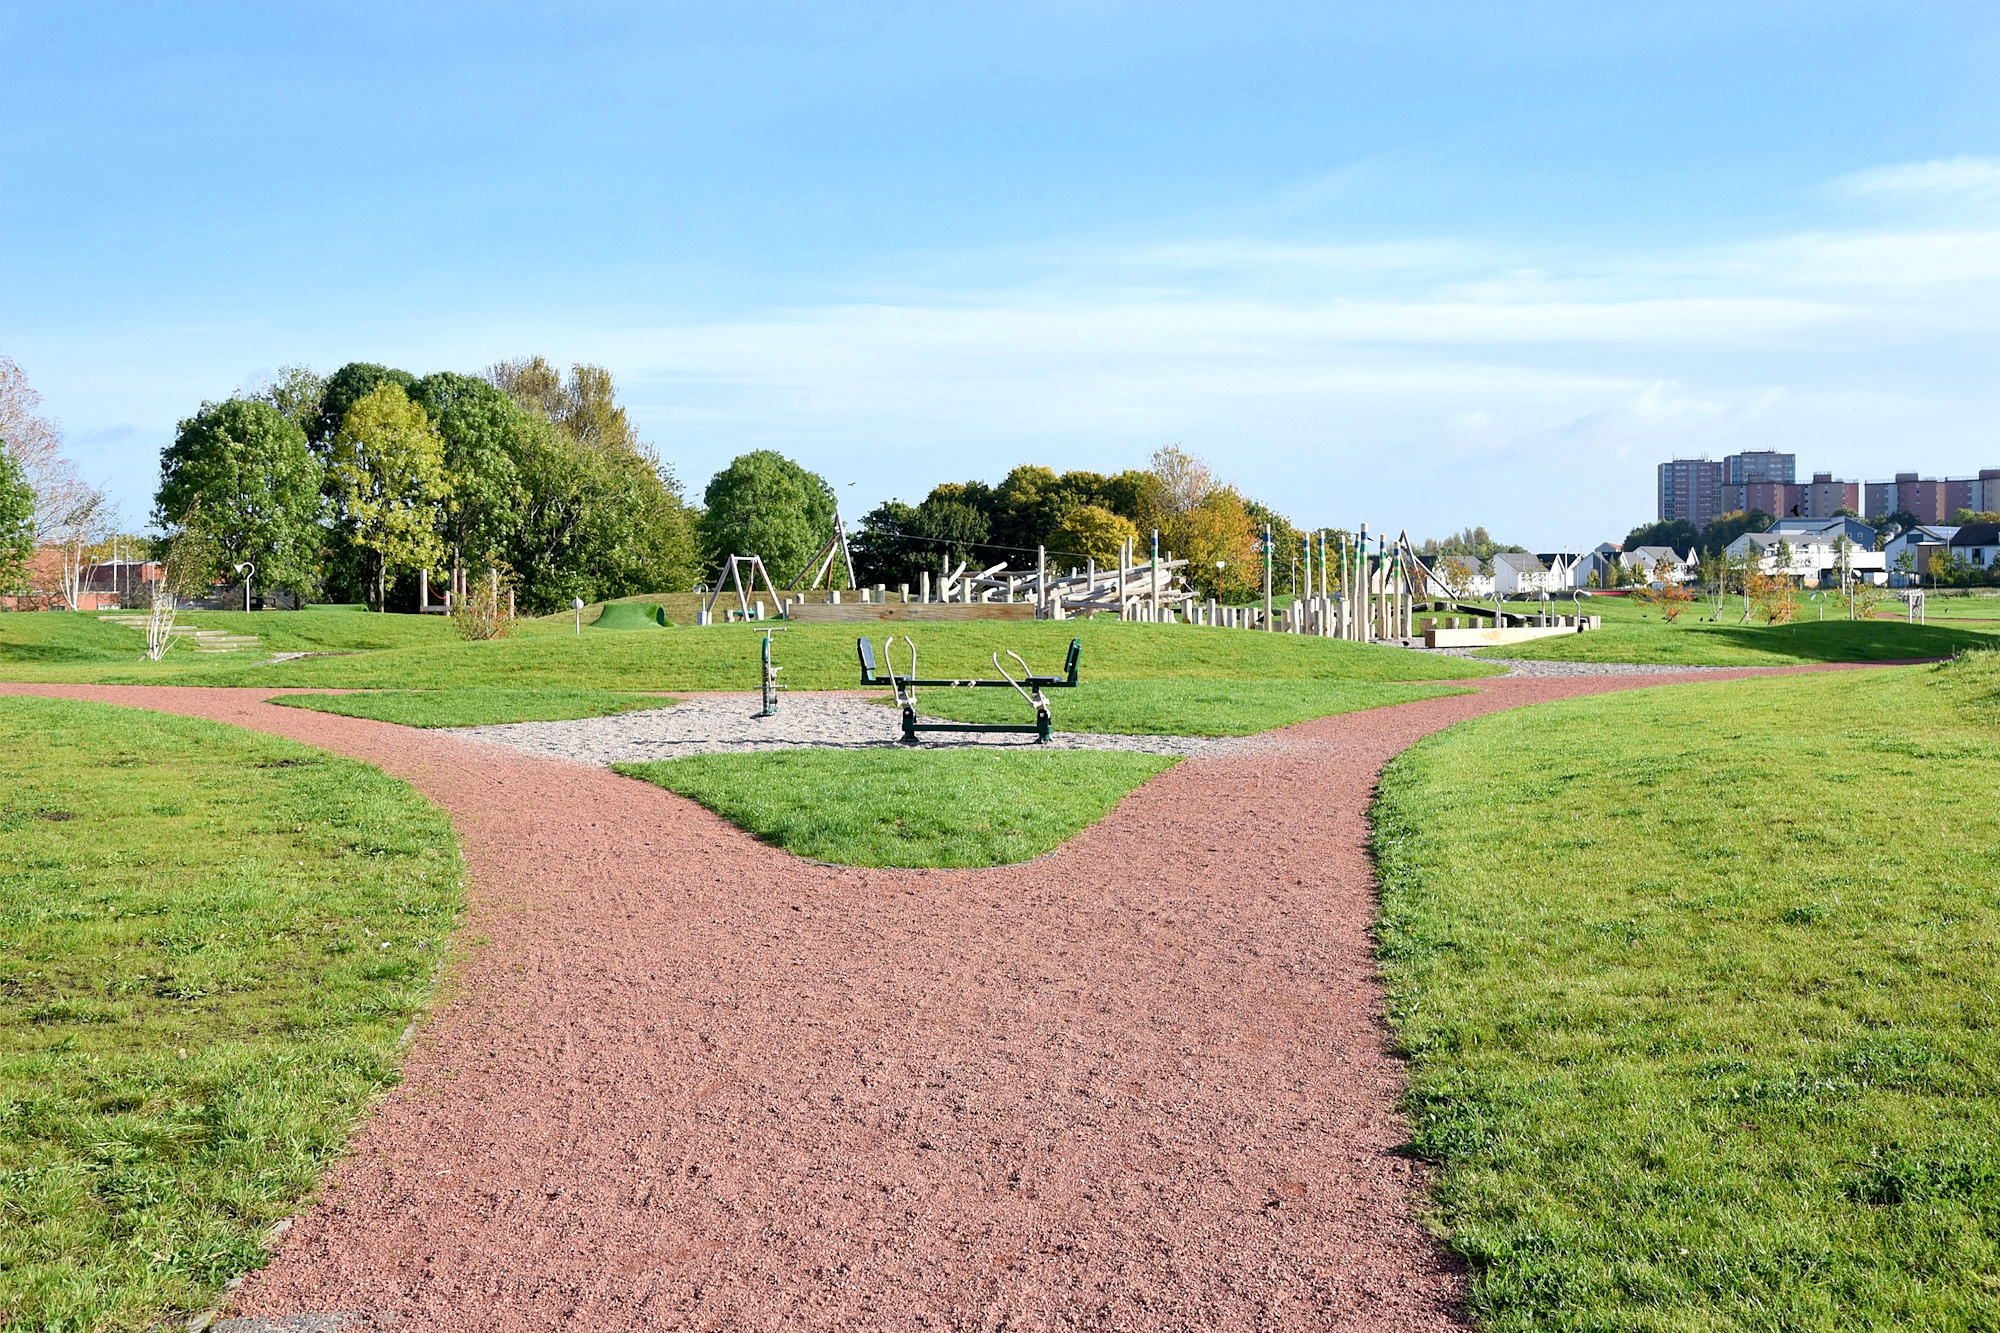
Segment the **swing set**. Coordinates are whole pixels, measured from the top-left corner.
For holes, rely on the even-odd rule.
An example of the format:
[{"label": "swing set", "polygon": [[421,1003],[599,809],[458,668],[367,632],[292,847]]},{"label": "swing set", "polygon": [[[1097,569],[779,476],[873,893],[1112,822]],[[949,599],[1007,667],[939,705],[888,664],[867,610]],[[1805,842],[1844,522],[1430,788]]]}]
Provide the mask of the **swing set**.
[{"label": "swing set", "polygon": [[[1047,744],[1053,728],[1044,689],[1077,688],[1081,645],[1080,638],[1070,642],[1062,675],[1039,676],[1032,673],[1023,658],[1010,650],[1005,653],[1019,667],[1020,675],[1011,674],[996,651],[990,656],[999,679],[920,678],[917,673],[917,648],[912,638],[902,636],[909,653],[909,673],[897,674],[890,656],[897,636],[890,634],[883,644],[883,659],[891,664],[886,672],[880,668],[871,641],[865,637],[856,639],[862,687],[891,686],[902,717],[902,743],[919,744],[919,733],[934,732],[1033,734],[1038,744]],[[917,691],[919,686],[945,688],[1013,688],[1034,710],[1034,722],[1024,724],[920,722],[917,718]]]}]

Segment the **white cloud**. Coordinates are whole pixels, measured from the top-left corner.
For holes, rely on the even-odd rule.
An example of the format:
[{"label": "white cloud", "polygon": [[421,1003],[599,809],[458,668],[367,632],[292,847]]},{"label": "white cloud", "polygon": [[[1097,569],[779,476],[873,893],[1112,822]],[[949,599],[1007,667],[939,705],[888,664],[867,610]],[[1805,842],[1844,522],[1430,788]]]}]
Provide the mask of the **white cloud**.
[{"label": "white cloud", "polygon": [[1829,191],[1838,197],[1853,199],[1951,199],[2000,200],[2000,159],[1972,156],[1955,157],[1875,167],[1846,174],[1829,183]]},{"label": "white cloud", "polygon": [[[2000,360],[2000,232],[1964,227],[1821,231],[1688,249],[1556,251],[1451,237],[1336,244],[1238,237],[936,257],[868,288],[874,300],[829,299],[716,319],[677,318],[624,327],[582,308],[440,323],[415,317],[372,330],[363,349],[288,330],[283,357],[328,365],[356,351],[414,368],[475,368],[527,348],[611,367],[636,418],[694,488],[738,451],[779,447],[840,481],[856,480],[855,503],[919,495],[939,480],[998,474],[1021,459],[1108,470],[1136,464],[1159,444],[1177,440],[1304,521],[1358,521],[1440,532],[1475,521],[1527,543],[1594,543],[1650,516],[1655,458],[1749,447],[1793,448],[1802,466],[1862,477],[1907,467],[1937,473],[1999,463],[2000,387],[1980,368]],[[131,467],[134,513],[150,498],[152,452],[198,397],[225,393],[273,357],[274,329],[122,330],[123,350],[92,339],[67,359],[145,367],[94,398],[52,376],[49,399],[89,405],[68,413],[75,429],[132,421],[146,442]]]}]

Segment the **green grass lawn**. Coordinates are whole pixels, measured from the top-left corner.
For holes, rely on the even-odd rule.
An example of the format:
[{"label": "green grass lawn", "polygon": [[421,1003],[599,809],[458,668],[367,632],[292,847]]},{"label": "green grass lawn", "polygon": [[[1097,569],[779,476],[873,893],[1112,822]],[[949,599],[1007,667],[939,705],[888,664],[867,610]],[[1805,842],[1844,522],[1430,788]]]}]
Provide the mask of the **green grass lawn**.
[{"label": "green grass lawn", "polygon": [[[648,633],[576,632],[558,620],[528,621],[513,637],[485,642],[460,641],[442,619],[317,610],[298,613],[252,613],[254,625],[277,624],[296,614],[325,651],[342,654],[268,664],[262,651],[202,656],[178,648],[159,664],[140,661],[140,633],[53,611],[0,616],[0,679],[390,689],[551,687],[632,691],[753,690],[758,687],[760,629],[754,626],[669,627]],[[1073,635],[1084,640],[1083,680],[1430,680],[1486,674],[1491,668],[1459,659],[1436,659],[1396,649],[1287,635],[1130,624],[1104,619],[1085,622],[976,621],[915,626],[922,674],[991,675],[991,652],[1018,650],[1036,671],[1055,672]],[[794,689],[859,688],[853,629],[836,625],[798,625],[777,634],[776,653],[785,685]],[[400,622],[411,643],[363,649],[363,641],[384,622]],[[229,627],[220,613],[194,613],[193,623]]]},{"label": "green grass lawn", "polygon": [[1481,656],[1519,659],[1683,665],[1764,666],[1828,662],[1864,662],[1943,658],[1962,650],[1995,646],[2000,626],[1983,628],[1972,624],[1915,626],[1878,619],[1847,620],[1844,602],[1830,594],[1822,621],[1817,604],[1804,603],[1791,624],[1740,623],[1740,602],[1731,602],[1719,623],[1708,623],[1709,603],[1697,601],[1670,624],[1657,611],[1623,597],[1586,599],[1585,612],[1605,616],[1602,629],[1484,650]]},{"label": "green grass lawn", "polygon": [[[1408,1102],[1416,1151],[1439,1166],[1435,1219],[1472,1271],[1472,1311],[1494,1330],[1992,1330],[2000,1299],[2000,801],[2000,654],[1981,653],[1949,666],[1672,688],[1549,705],[1472,721],[1423,742],[1389,766],[1375,815],[1384,897],[1380,948],[1398,1040],[1414,1061]],[[1884,821],[1917,820],[1924,837],[1884,838]]]},{"label": "green grass lawn", "polygon": [[720,754],[616,766],[617,771],[690,797],[763,840],[805,857],[846,865],[908,867],[987,867],[1022,861],[1049,851],[1106,815],[1127,792],[1176,761],[1153,755],[1023,748],[1010,750],[970,749],[788,750],[754,754]]},{"label": "green grass lawn", "polygon": [[446,817],[405,787],[371,768],[282,741],[212,724],[80,702],[0,698],[0,1326],[56,1331],[138,1330],[204,1306],[230,1277],[261,1262],[264,1231],[300,1206],[373,1098],[396,1078],[401,1034],[429,997],[461,899],[460,863]]},{"label": "green grass lawn", "polygon": [[281,695],[269,701],[279,705],[425,728],[480,726],[529,721],[564,720],[604,716],[623,712],[670,707],[676,701],[669,697],[588,690],[550,689],[474,689],[466,690],[391,690],[346,694]]},{"label": "green grass lawn", "polygon": [[[2000,626],[2000,594],[1982,593],[1959,595],[1931,591],[1927,593],[1925,603],[1926,617],[1930,622],[1949,621],[1968,621]],[[1878,616],[1902,619],[1906,617],[1906,608],[1900,602],[1891,602],[1877,609]]]},{"label": "green grass lawn", "polygon": [[[1047,693],[1056,730],[1075,732],[1217,736],[1244,735],[1313,718],[1464,692],[1461,688],[1443,684],[1341,680],[1320,681],[1105,681]],[[1028,722],[1033,716],[1030,706],[1010,689],[920,689],[918,707],[926,715],[969,722]]]}]

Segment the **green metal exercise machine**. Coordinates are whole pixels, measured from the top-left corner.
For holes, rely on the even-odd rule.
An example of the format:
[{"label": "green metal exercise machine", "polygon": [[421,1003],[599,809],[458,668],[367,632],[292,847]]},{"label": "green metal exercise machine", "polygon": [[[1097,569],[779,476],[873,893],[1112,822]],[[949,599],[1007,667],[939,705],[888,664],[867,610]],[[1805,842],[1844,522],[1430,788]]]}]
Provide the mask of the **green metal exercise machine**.
[{"label": "green metal exercise machine", "polygon": [[761,645],[761,711],[752,716],[756,718],[769,718],[777,714],[778,673],[782,669],[775,665],[772,658],[772,636],[777,630],[765,629]]},{"label": "green metal exercise machine", "polygon": [[[891,686],[902,715],[903,744],[918,744],[921,732],[1035,734],[1038,744],[1047,744],[1051,735],[1051,719],[1044,689],[1077,688],[1081,645],[1079,638],[1071,640],[1062,676],[1038,676],[1031,673],[1022,657],[1011,651],[1006,652],[1023,673],[1018,678],[1009,673],[997,652],[990,656],[1000,679],[920,678],[917,674],[917,651],[913,639],[902,636],[911,656],[908,675],[880,669],[871,641],[864,636],[856,640],[863,687]],[[1034,722],[1023,724],[918,722],[916,707],[918,686],[949,688],[1014,688],[1034,710]],[[897,636],[891,635],[884,641],[883,658],[887,662]]]}]

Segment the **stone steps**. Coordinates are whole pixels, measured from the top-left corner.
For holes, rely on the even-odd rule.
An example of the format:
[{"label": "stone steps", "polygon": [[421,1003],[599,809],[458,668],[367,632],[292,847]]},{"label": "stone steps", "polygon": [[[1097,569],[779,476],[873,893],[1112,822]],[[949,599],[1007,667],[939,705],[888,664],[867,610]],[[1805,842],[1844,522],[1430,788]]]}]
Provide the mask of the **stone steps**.
[{"label": "stone steps", "polygon": [[[191,625],[177,623],[169,629],[170,640],[186,641],[196,653],[232,653],[256,648],[262,644],[259,636],[236,633],[218,629],[206,629]],[[144,632],[148,618],[142,615],[103,616],[105,621]]]}]

